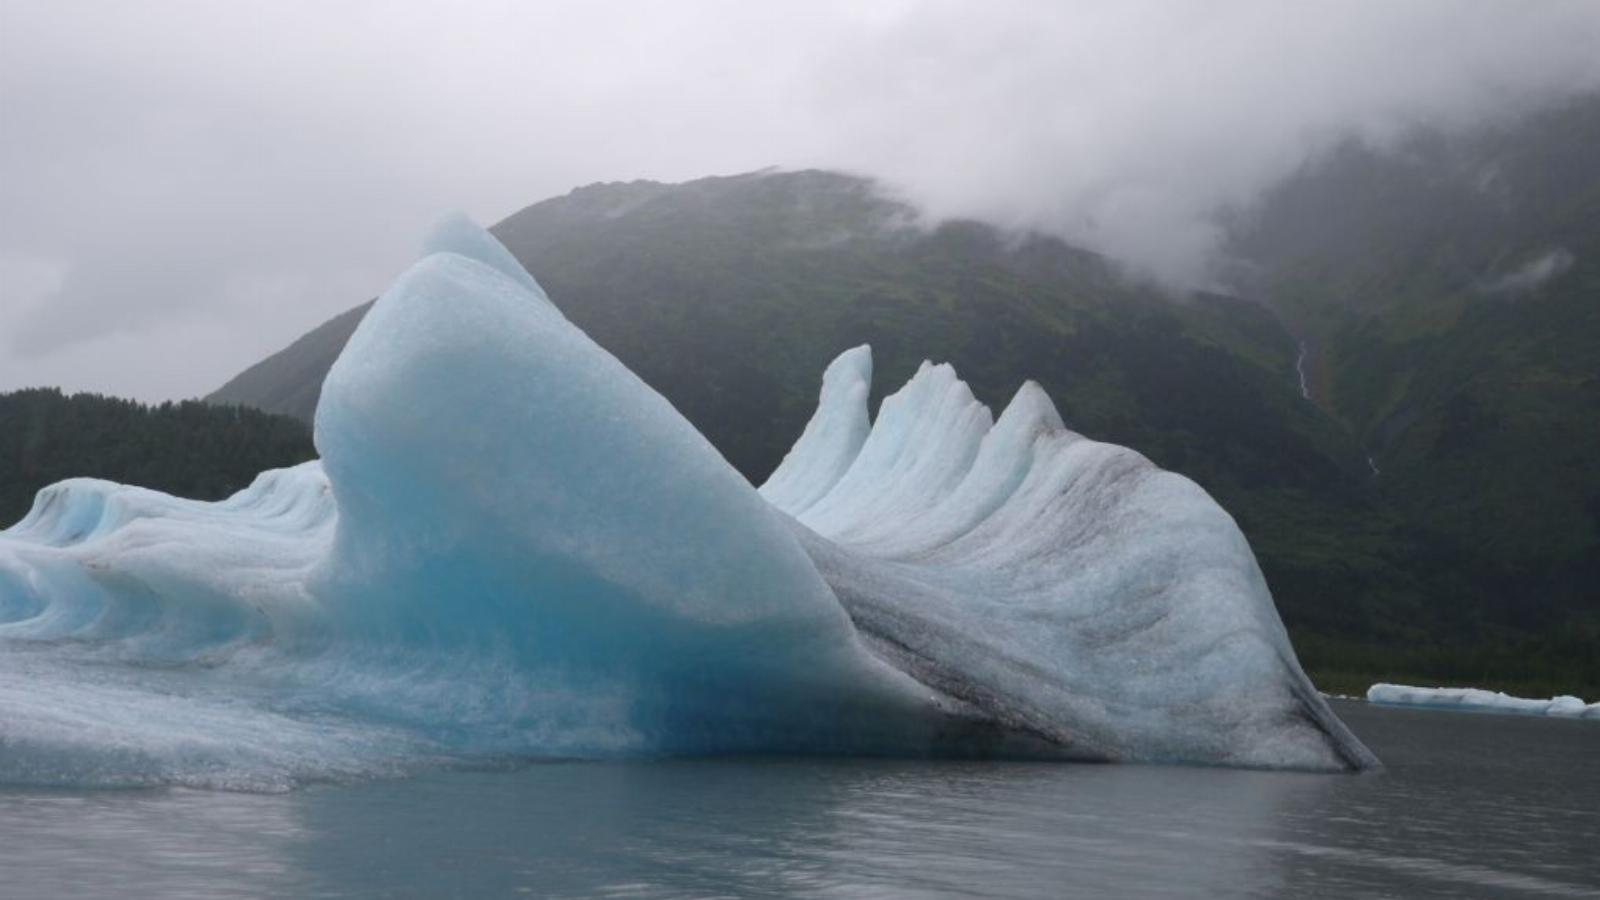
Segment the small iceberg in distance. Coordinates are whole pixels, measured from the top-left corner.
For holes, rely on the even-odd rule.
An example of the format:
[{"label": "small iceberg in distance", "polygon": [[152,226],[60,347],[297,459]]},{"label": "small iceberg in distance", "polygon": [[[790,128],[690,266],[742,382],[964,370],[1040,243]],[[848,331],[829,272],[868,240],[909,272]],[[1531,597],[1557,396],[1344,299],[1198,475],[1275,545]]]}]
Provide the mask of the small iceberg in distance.
[{"label": "small iceberg in distance", "polygon": [[1366,700],[1375,704],[1477,712],[1589,719],[1600,720],[1600,702],[1587,704],[1576,696],[1564,695],[1546,699],[1519,698],[1502,693],[1473,688],[1430,688],[1381,683],[1370,686]]},{"label": "small iceberg in distance", "polygon": [[29,516],[0,535],[0,783],[107,785],[171,783],[256,790],[480,760],[773,752],[1171,762],[1331,771],[1373,769],[1378,761],[1338,720],[1301,670],[1248,545],[1231,518],[1200,487],[1133,452],[1069,432],[1044,391],[1028,382],[996,419],[947,365],[927,364],[870,417],[871,349],[849,349],[826,371],[817,413],[770,481],[755,489],[669,403],[570,322],[500,244],[473,224],[455,219],[436,231],[421,259],[378,299],[327,376],[314,424],[320,460],[268,474],[229,500],[206,504],[101,481],[72,479],[41,491]]}]

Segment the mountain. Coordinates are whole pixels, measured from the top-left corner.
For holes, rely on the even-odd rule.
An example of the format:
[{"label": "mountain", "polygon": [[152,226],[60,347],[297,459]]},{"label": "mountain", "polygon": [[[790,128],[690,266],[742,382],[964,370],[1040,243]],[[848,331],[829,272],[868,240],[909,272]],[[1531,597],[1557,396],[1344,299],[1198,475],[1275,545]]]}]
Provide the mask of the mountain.
[{"label": "mountain", "polygon": [[[643,182],[592,185],[524,209],[493,229],[567,315],[677,406],[747,477],[759,482],[776,464],[815,401],[816,373],[841,349],[871,342],[883,385],[904,381],[924,356],[955,363],[981,399],[1000,407],[1026,376],[1040,380],[1074,430],[1129,446],[1199,482],[1232,512],[1252,542],[1303,660],[1326,690],[1360,687],[1376,679],[1492,684],[1532,693],[1600,687],[1600,618],[1589,578],[1596,564],[1592,423],[1594,311],[1592,205],[1600,167],[1575,149],[1592,133],[1592,105],[1548,114],[1491,135],[1420,136],[1393,155],[1349,147],[1314,163],[1232,223],[1233,288],[1179,300],[1129,281],[1112,262],[1045,236],[1008,234],[972,221],[922,226],[916,212],[863,179],[820,171],[767,172],[671,185]],[[360,319],[360,306],[243,373],[211,398],[310,417],[322,375]],[[1498,213],[1461,192],[1476,192],[1513,211]],[[1546,486],[1566,478],[1573,495],[1547,496]]]},{"label": "mountain", "polygon": [[[885,381],[907,378],[926,353],[959,365],[987,401],[1003,404],[1029,371],[1041,372],[1083,426],[1170,444],[1170,452],[1209,460],[1228,453],[1257,457],[1266,469],[1282,464],[1287,455],[1269,442],[1288,443],[1304,456],[1287,464],[1321,470],[1331,452],[1352,473],[1362,468],[1354,444],[1332,451],[1316,446],[1329,436],[1310,411],[1298,417],[1285,381],[1292,374],[1294,343],[1264,310],[1223,296],[1206,296],[1185,307],[1125,281],[1108,261],[1041,235],[1018,238],[971,221],[919,228],[913,208],[883,197],[870,181],[834,173],[807,171],[703,179],[676,186],[645,182],[589,186],[530,207],[492,228],[570,317],[682,409],[744,473],[757,480],[775,466],[814,401],[816,374],[839,350],[871,342]],[[332,320],[235,378],[209,398],[310,418],[321,378],[360,319],[362,306]],[[1225,390],[1238,390],[1240,405],[1283,407],[1256,417],[1236,407],[1207,411],[1193,403]],[[1247,436],[1217,418],[1252,418],[1285,433]],[[1169,439],[1178,428],[1216,442],[1216,449]],[[1187,373],[1213,376],[1216,384],[1197,393]],[[1176,368],[1163,355],[1184,358]]]},{"label": "mountain", "polygon": [[[834,173],[809,171],[710,178],[675,186],[643,182],[589,186],[527,208],[492,229],[572,319],[672,401],[747,477],[759,482],[777,463],[814,405],[817,374],[839,350],[871,342],[882,384],[905,380],[926,355],[957,365],[983,400],[999,407],[1031,373],[1055,396],[1075,428],[1124,443],[1223,489],[1274,486],[1318,494],[1365,484],[1359,450],[1294,390],[1295,343],[1265,308],[1221,295],[1203,295],[1184,305],[1124,279],[1110,262],[1050,238],[1011,236],[972,221],[920,228],[913,208],[886,198],[869,181]],[[358,321],[361,307],[332,320],[235,379],[211,397],[309,417],[320,378]]]},{"label": "mountain", "polygon": [[1440,570],[1457,569],[1465,583],[1451,603],[1484,605],[1479,617],[1505,628],[1554,634],[1594,658],[1600,639],[1600,157],[1600,98],[1586,98],[1529,115],[1517,123],[1469,134],[1417,133],[1387,153],[1346,145],[1278,187],[1235,225],[1232,253],[1248,261],[1245,292],[1268,304],[1306,346],[1314,402],[1362,445],[1372,462],[1379,496],[1430,537],[1428,549]]},{"label": "mountain", "polygon": [[213,404],[247,406],[294,417],[310,425],[320,393],[323,378],[371,304],[367,303],[348,310],[302,336],[286,348],[252,366],[205,399]]},{"label": "mountain", "polygon": [[248,485],[261,470],[297,464],[316,456],[309,429],[299,420],[243,407],[222,407],[194,401],[148,406],[134,401],[92,394],[67,395],[56,389],[30,389],[0,394],[0,527],[8,526],[26,514],[38,489],[66,478],[93,477],[139,485],[193,499],[221,499]]}]

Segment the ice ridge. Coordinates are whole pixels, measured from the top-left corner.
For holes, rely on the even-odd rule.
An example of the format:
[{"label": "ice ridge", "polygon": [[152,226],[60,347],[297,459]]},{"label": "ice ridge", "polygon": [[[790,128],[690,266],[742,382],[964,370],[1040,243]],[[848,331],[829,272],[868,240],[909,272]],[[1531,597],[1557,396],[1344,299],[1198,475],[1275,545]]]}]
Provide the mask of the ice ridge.
[{"label": "ice ridge", "polygon": [[469,221],[450,220],[434,232],[421,259],[378,300],[327,377],[314,428],[321,460],[265,474],[230,499],[210,504],[84,478],[43,489],[27,517],[0,535],[0,783],[95,784],[176,783],[273,790],[311,779],[387,773],[462,759],[754,752],[1017,756],[1348,770],[1376,765],[1301,673],[1248,545],[1226,513],[1192,482],[1157,468],[1135,452],[1072,434],[1038,385],[1025,383],[997,421],[949,366],[927,364],[870,417],[871,350],[847,349],[825,372],[817,411],[787,458],[759,490],[747,483],[673,407],[568,321],[503,247]]}]

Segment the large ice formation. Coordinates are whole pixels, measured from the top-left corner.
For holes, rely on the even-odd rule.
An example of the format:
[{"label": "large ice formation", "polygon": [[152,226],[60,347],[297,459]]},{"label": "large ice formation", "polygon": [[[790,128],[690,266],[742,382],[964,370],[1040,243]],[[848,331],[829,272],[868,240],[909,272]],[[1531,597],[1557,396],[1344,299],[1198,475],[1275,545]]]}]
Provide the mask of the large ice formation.
[{"label": "large ice formation", "polygon": [[1248,546],[1229,516],[1195,485],[1129,451],[1070,433],[1038,386],[1026,384],[996,422],[948,366],[926,365],[869,420],[870,351],[850,349],[827,369],[817,414],[769,482],[754,490],[673,407],[566,320],[504,248],[469,222],[443,225],[420,260],[377,301],[327,378],[315,422],[321,461],[265,474],[230,500],[206,504],[94,480],[70,480],[42,490],[27,518],[0,535],[0,782],[117,784],[171,782],[268,789],[310,779],[504,758],[754,752],[991,755],[1345,770],[1376,765],[1301,673]]},{"label": "large ice formation", "polygon": [[1430,688],[1380,683],[1371,686],[1367,693],[1368,701],[1377,704],[1397,706],[1410,706],[1480,712],[1577,718],[1600,719],[1600,702],[1588,704],[1576,696],[1562,695],[1547,699],[1522,698],[1475,688]]}]

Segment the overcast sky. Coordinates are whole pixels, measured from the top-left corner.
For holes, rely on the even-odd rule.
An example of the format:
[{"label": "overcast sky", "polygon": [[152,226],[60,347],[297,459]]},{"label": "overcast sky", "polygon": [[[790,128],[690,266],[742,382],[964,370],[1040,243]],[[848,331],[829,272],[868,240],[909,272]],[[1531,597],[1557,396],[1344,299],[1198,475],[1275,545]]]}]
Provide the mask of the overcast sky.
[{"label": "overcast sky", "polygon": [[829,166],[880,176],[934,215],[969,215],[1053,232],[1124,259],[1141,271],[1175,284],[1202,278],[1217,235],[1208,218],[1221,205],[1245,203],[1311,154],[1349,134],[1380,143],[1414,123],[1462,128],[1600,85],[1600,3],[1593,0],[1148,3],[669,0],[658,2],[101,2],[0,0],[0,391],[39,383],[161,400],[202,394],[319,322],[376,293],[408,262],[421,232],[441,214],[460,209],[487,225],[530,203],[592,181],[691,178],[774,166]]}]

